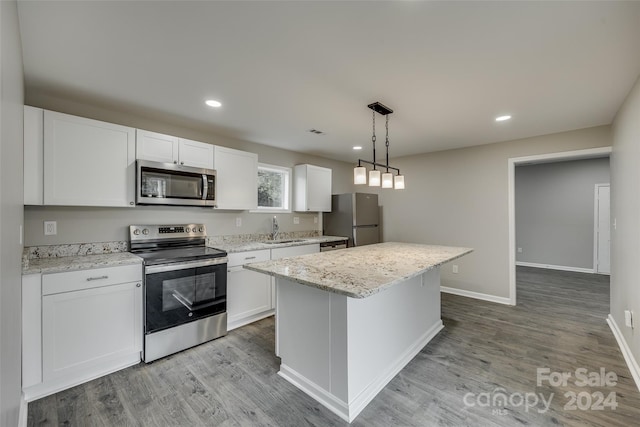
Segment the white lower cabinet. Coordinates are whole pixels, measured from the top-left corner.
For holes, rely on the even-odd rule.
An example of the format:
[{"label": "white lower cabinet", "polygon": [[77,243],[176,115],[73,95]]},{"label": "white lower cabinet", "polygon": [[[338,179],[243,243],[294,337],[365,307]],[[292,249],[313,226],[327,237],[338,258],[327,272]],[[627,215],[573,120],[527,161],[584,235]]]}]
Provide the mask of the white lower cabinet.
[{"label": "white lower cabinet", "polygon": [[289,247],[233,253],[228,255],[227,295],[227,329],[231,330],[273,315],[275,311],[275,280],[270,276],[260,273],[244,269],[243,265],[250,263],[319,252],[319,244],[313,244]]},{"label": "white lower cabinet", "polygon": [[244,269],[243,264],[270,260],[270,250],[263,250],[234,253],[229,254],[227,281],[227,330],[231,330],[263,318],[273,314],[271,280],[270,276]]},{"label": "white lower cabinet", "polygon": [[[37,276],[24,276],[22,293],[31,299],[23,301],[26,312],[37,318],[28,320],[23,331],[23,387],[27,401],[42,397],[138,363],[142,349],[143,326],[142,321],[142,268],[140,264],[42,275],[40,295],[36,295],[34,289]],[[41,314],[28,306],[36,306],[41,305]],[[41,342],[41,354],[38,353],[38,342]],[[25,293],[27,284],[31,288]],[[41,301],[33,301],[40,296]],[[39,331],[42,337],[36,337]]]}]

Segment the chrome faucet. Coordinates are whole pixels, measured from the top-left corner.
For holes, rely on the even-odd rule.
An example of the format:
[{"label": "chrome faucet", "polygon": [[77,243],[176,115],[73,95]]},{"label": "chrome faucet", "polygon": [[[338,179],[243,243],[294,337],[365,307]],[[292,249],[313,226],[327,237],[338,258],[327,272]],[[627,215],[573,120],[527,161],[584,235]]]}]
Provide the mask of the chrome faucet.
[{"label": "chrome faucet", "polygon": [[277,218],[278,217],[274,216],[272,222],[272,232],[271,234],[272,240],[276,240],[278,238],[279,232],[279,227],[278,223]]}]

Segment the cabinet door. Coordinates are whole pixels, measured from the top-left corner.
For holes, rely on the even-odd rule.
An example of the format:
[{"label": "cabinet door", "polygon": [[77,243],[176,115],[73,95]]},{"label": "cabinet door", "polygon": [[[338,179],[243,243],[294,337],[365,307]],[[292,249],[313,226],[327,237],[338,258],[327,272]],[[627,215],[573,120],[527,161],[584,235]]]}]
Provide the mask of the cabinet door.
[{"label": "cabinet door", "polygon": [[271,277],[264,274],[244,269],[238,265],[238,267],[229,268],[227,278],[227,302],[228,330],[239,327],[265,316],[263,315],[266,311],[270,316],[272,307],[271,296]]},{"label": "cabinet door", "polygon": [[308,165],[307,174],[307,211],[318,212],[331,212],[331,169]]},{"label": "cabinet door", "polygon": [[158,133],[137,129],[136,132],[136,159],[153,161],[165,163],[177,163],[179,158],[179,138]]},{"label": "cabinet door", "polygon": [[332,173],[331,169],[305,164],[301,165],[296,165],[294,169],[294,211],[331,212],[331,185]]},{"label": "cabinet door", "polygon": [[90,206],[133,206],[135,190],[135,130],[132,128],[49,111],[44,111],[44,205]]},{"label": "cabinet door", "polygon": [[43,175],[44,171],[43,161],[44,151],[43,139],[44,135],[44,110],[39,108],[24,106],[24,127],[23,131],[24,143],[24,205],[42,205],[44,192],[44,179]]},{"label": "cabinet door", "polygon": [[179,161],[181,165],[207,169],[213,169],[214,146],[210,144],[179,138]]},{"label": "cabinet door", "polygon": [[214,168],[217,173],[217,194],[216,198],[217,204],[217,208],[221,209],[242,210],[248,210],[257,209],[257,176],[258,158],[257,154],[222,147],[214,146]]},{"label": "cabinet door", "polygon": [[22,385],[24,389],[42,382],[42,316],[41,277],[40,273],[22,276]]},{"label": "cabinet door", "polygon": [[44,296],[42,300],[43,330],[42,346],[43,354],[43,382],[66,376],[95,377],[109,372],[116,368],[112,363],[122,360],[123,356],[138,353],[142,350],[142,290],[139,281],[84,290]]}]

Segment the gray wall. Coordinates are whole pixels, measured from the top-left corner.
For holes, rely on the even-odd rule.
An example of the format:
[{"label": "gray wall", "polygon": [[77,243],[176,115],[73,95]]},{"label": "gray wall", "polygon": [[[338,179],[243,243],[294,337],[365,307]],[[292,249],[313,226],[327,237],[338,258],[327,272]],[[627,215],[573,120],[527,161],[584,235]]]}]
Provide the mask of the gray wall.
[{"label": "gray wall", "polygon": [[[611,314],[620,328],[637,364],[640,360],[640,286],[638,280],[638,260],[640,260],[640,204],[640,124],[640,79],[639,79],[616,116],[613,125],[613,150],[611,158],[611,181],[612,187],[611,200],[612,212],[611,219],[616,221],[617,229],[612,228],[611,269]],[[635,330],[624,326],[624,310],[632,310],[634,314]]]},{"label": "gray wall", "polygon": [[[146,207],[120,208],[41,207],[25,207],[25,246],[105,241],[128,240],[128,226],[132,224],[197,222],[206,224],[209,235],[222,235],[270,232],[272,214],[260,213],[250,213],[246,211],[222,211],[200,208]],[[186,127],[175,121],[171,122],[169,118],[151,118],[79,103],[68,99],[58,98],[34,91],[27,93],[27,104],[52,110],[173,135],[257,153],[260,162],[290,167],[303,162],[332,168],[333,193],[352,191],[352,164],[229,138]],[[281,231],[321,230],[321,216],[316,213],[293,213],[289,214],[277,214]],[[57,221],[58,234],[54,236],[44,236],[43,221]],[[242,218],[242,227],[236,227],[236,217]],[[299,226],[293,223],[293,217],[299,217]],[[314,222],[315,216],[319,222]]]},{"label": "gray wall", "polygon": [[388,241],[400,241],[472,247],[475,252],[456,261],[460,269],[459,274],[452,274],[450,264],[443,268],[442,275],[443,285],[459,289],[505,298],[509,298],[508,209],[508,158],[599,147],[611,145],[610,126],[592,128],[520,140],[394,159],[390,162],[396,167],[400,167],[406,178],[406,191],[380,190],[380,201],[383,208],[384,227],[383,240]]},{"label": "gray wall", "polygon": [[609,165],[609,158],[570,161],[520,166],[516,167],[515,186],[516,247],[522,248],[523,253],[516,253],[516,261],[577,268],[593,269],[594,245],[594,194],[595,184],[609,183],[610,178]]},{"label": "gray wall", "polygon": [[18,27],[17,8],[15,1],[0,1],[0,198],[0,426],[15,426],[18,422],[21,388],[21,260],[22,248],[19,231],[23,216],[22,199],[23,185],[22,181],[23,147],[22,131],[23,123],[23,75],[20,39]]}]

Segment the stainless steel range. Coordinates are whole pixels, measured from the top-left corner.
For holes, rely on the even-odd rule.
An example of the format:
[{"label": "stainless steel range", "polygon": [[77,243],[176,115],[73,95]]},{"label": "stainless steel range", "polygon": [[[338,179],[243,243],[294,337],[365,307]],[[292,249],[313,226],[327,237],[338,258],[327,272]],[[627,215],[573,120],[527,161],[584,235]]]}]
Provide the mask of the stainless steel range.
[{"label": "stainless steel range", "polygon": [[206,228],[203,224],[185,224],[181,225],[130,225],[130,251],[144,259],[144,335],[144,346],[143,361],[149,362],[227,334],[226,294],[227,276],[227,252],[205,246]]}]

